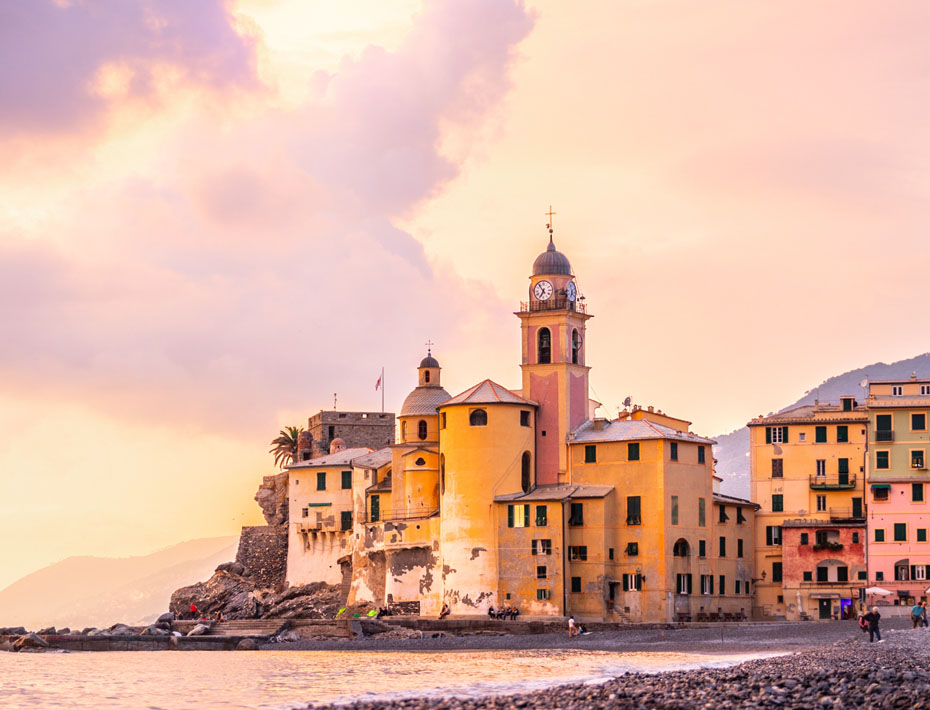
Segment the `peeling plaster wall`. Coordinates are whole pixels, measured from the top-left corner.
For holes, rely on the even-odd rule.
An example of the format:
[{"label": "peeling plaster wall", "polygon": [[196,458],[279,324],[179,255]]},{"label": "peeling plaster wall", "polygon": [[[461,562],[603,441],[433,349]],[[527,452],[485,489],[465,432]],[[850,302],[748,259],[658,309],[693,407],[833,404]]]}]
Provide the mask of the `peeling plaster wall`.
[{"label": "peeling plaster wall", "polygon": [[[540,616],[550,615],[563,616],[563,586],[562,503],[557,501],[533,501],[530,513],[531,527],[507,527],[507,503],[497,503],[498,533],[500,544],[499,567],[499,593],[492,603],[496,607],[510,604],[517,607],[523,615]],[[531,554],[533,539],[551,541],[551,554]],[[547,524],[541,527],[537,522],[538,506],[545,506]],[[541,589],[548,590],[550,600],[538,600],[536,592]],[[540,579],[537,575],[538,566],[546,566],[546,578]]]},{"label": "peeling plaster wall", "polygon": [[316,582],[324,582],[338,586],[342,581],[342,574],[338,559],[349,553],[349,542],[350,532],[299,533],[297,525],[292,523],[289,527],[287,573],[287,582],[291,585],[298,585]]}]

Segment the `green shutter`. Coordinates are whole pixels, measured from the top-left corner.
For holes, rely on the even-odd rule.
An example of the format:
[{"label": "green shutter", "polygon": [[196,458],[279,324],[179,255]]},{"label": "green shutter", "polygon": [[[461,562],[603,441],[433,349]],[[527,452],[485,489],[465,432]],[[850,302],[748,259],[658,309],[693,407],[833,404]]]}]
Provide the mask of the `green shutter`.
[{"label": "green shutter", "polygon": [[623,591],[625,592],[629,591],[629,583],[628,581],[629,579],[627,574],[623,574],[622,578],[623,580]]},{"label": "green shutter", "polygon": [[784,426],[783,428],[782,426],[783,439],[783,443],[788,443],[789,441],[789,431],[788,433],[789,428],[788,426]]},{"label": "green shutter", "polygon": [[523,506],[524,516],[524,527],[530,527],[530,505],[528,504]]},{"label": "green shutter", "polygon": [[531,554],[533,555],[537,555],[538,553],[537,545],[537,541],[538,540],[534,539],[531,542]]},{"label": "green shutter", "polygon": [[509,529],[514,527],[514,505],[508,505],[508,525]]},{"label": "green shutter", "polygon": [[766,444],[771,444],[772,442],[772,432],[771,427],[766,427]]}]

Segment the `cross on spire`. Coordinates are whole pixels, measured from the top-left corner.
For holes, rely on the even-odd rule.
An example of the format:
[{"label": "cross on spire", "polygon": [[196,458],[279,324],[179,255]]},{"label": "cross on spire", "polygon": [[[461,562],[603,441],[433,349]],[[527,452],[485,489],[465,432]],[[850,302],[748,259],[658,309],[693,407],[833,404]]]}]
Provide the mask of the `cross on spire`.
[{"label": "cross on spire", "polygon": [[428,356],[431,355],[431,347],[434,343],[430,340],[429,339],[426,343],[428,350]]},{"label": "cross on spire", "polygon": [[546,214],[549,219],[547,226],[551,234],[553,227],[553,222],[552,217],[558,213],[553,212],[551,204],[550,203],[549,210]]}]

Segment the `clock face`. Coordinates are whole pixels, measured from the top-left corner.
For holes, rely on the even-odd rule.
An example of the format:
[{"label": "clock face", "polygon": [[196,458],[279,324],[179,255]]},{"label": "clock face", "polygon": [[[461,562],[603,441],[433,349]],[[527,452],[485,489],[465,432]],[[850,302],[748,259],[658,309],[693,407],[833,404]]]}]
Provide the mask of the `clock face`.
[{"label": "clock face", "polygon": [[567,297],[569,301],[574,302],[576,299],[576,287],[574,282],[569,282],[566,289]]},{"label": "clock face", "polygon": [[552,296],[553,290],[551,283],[545,280],[542,280],[535,285],[533,292],[536,299],[542,301],[548,300]]}]

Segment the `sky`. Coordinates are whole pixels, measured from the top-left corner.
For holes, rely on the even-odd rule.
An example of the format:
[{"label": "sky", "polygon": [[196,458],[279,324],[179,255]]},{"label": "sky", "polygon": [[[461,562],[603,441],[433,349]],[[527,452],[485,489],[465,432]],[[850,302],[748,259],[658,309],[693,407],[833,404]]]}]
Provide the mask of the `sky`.
[{"label": "sky", "polygon": [[280,430],[324,408],[379,409],[375,381],[384,367],[387,409],[396,410],[416,381],[416,366],[429,339],[453,394],[487,377],[512,387],[519,384],[519,323],[512,313],[526,297],[532,260],[547,244],[545,212],[553,205],[555,245],[569,257],[590,312],[587,347],[593,395],[612,417],[625,396],[691,421],[701,435],[722,434],[792,401],[827,377],[877,361],[889,362],[930,350],[922,324],[927,300],[930,67],[924,36],[930,9],[925,2],[602,1],[416,0],[201,0],[38,0],[0,5],[0,501],[0,586],[69,554],[138,555],[187,539],[230,534],[263,520],[252,498],[263,475],[274,473],[267,442]]}]

